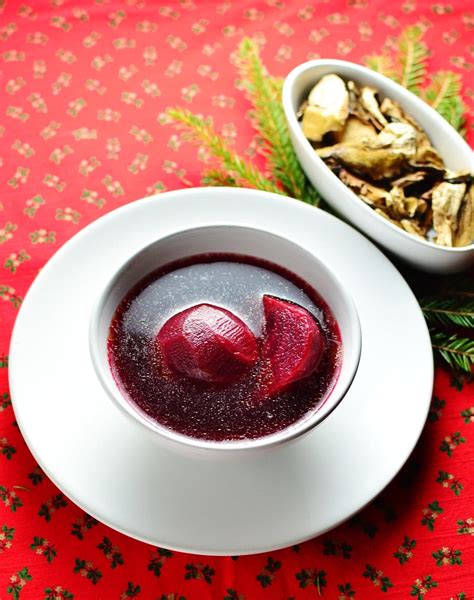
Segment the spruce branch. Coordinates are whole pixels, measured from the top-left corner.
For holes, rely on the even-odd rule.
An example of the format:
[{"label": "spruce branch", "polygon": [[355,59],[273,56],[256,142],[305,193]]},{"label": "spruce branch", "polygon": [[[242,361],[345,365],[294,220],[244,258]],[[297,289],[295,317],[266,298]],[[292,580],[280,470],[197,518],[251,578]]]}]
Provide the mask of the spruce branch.
[{"label": "spruce branch", "polygon": [[394,66],[393,61],[391,56],[384,54],[374,54],[365,57],[364,60],[366,66],[375,71],[398,82],[399,82],[397,73]]},{"label": "spruce branch", "polygon": [[422,41],[423,35],[423,31],[418,25],[407,28],[403,31],[398,40],[399,48],[397,56],[397,60],[400,70],[400,81],[401,85],[419,96],[421,86],[424,82],[426,71],[426,63],[429,55],[427,45]]},{"label": "spruce branch", "polygon": [[451,71],[441,71],[429,76],[431,80],[430,84],[424,91],[424,97],[431,106],[437,110],[442,110],[446,103],[461,92],[461,80],[460,75]]},{"label": "spruce branch", "polygon": [[466,109],[463,100],[459,97],[455,97],[450,104],[445,111],[444,117],[461,136],[465,137],[466,133],[465,124],[465,117]]},{"label": "spruce branch", "polygon": [[460,75],[451,71],[440,71],[430,76],[431,82],[423,92],[422,98],[436,110],[456,129],[462,129],[464,122],[464,115],[466,111],[466,106],[462,98],[461,91],[462,84]]},{"label": "spruce branch", "polygon": [[234,177],[233,177],[228,173],[220,169],[216,168],[212,168],[203,172],[201,182],[204,186],[216,186],[239,187]]},{"label": "spruce branch", "polygon": [[474,363],[474,339],[460,337],[456,334],[450,335],[442,331],[432,330],[430,332],[433,350],[444,359],[453,370],[461,370],[471,374]]},{"label": "spruce branch", "polygon": [[244,38],[239,46],[235,61],[239,72],[241,83],[253,107],[251,115],[256,130],[263,140],[263,152],[269,162],[274,178],[279,181],[289,195],[313,204],[318,204],[318,195],[307,180],[306,176],[299,163],[292,146],[281,102],[281,94],[282,80],[269,75],[260,58],[258,44],[250,38]]},{"label": "spruce branch", "polygon": [[420,300],[420,305],[426,320],[430,325],[451,326],[455,326],[474,329],[474,299],[462,296],[448,297],[444,298],[442,297],[435,297],[425,298]]},{"label": "spruce branch", "polygon": [[471,275],[457,275],[446,278],[430,296],[419,298],[419,303],[430,330],[430,334],[434,352],[439,357],[444,360],[453,372],[464,371],[471,374],[474,361],[474,281]]},{"label": "spruce branch", "polygon": [[283,190],[275,183],[262,175],[258,169],[249,161],[242,157],[216,132],[210,119],[204,119],[186,109],[176,107],[167,109],[167,114],[176,124],[178,128],[183,131],[183,138],[188,141],[200,146],[204,146],[218,162],[223,169],[229,173],[231,177],[241,185],[280,194],[284,194]]}]

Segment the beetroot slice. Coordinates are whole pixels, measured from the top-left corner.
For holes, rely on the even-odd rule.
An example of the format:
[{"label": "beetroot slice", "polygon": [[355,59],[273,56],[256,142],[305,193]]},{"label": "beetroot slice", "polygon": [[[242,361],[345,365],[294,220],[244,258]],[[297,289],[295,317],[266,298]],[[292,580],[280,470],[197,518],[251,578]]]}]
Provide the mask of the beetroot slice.
[{"label": "beetroot slice", "polygon": [[239,318],[226,309],[208,304],[199,304],[174,315],[163,325],[157,337],[157,342],[166,365],[172,370],[196,379],[211,382],[230,382],[241,376],[257,358],[257,344],[254,334]]},{"label": "beetroot slice", "polygon": [[308,376],[316,370],[319,364],[325,348],[324,335],[315,317],[306,309],[292,302],[264,294],[263,300],[265,319],[265,335],[263,345],[263,358],[269,364],[270,374],[267,392],[270,395],[283,391],[291,384]]}]

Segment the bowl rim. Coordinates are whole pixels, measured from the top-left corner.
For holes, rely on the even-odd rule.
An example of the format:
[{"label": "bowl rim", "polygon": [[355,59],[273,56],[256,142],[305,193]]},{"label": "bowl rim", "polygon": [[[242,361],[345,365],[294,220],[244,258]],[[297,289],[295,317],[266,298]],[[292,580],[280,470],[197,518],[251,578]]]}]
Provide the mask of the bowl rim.
[{"label": "bowl rim", "polygon": [[[303,246],[291,239],[264,228],[239,223],[213,222],[196,226],[177,229],[144,245],[117,267],[100,292],[93,306],[89,319],[89,350],[94,370],[104,390],[113,402],[131,421],[157,438],[161,437],[175,445],[212,452],[247,452],[253,450],[270,448],[287,442],[303,435],[324,421],[341,402],[349,390],[356,375],[360,363],[362,348],[362,333],[359,315],[352,297],[342,284],[337,275],[314,254]],[[221,227],[251,230],[271,236],[294,246],[311,257],[321,270],[333,280],[350,314],[349,318],[354,342],[353,357],[345,384],[341,388],[337,397],[333,393],[340,380],[341,367],[333,386],[320,409],[316,410],[306,418],[282,430],[277,431],[267,436],[246,440],[235,440],[217,441],[194,438],[181,434],[154,421],[132,406],[131,402],[126,399],[112,373],[110,378],[106,377],[103,362],[100,355],[99,326],[103,307],[112,290],[130,264],[149,248],[159,242],[165,242],[175,237],[191,232],[223,228]],[[147,275],[143,275],[137,282]],[[115,384],[110,384],[111,379]]]},{"label": "bowl rim", "polygon": [[405,240],[417,243],[441,253],[456,254],[461,254],[474,251],[474,241],[467,246],[455,247],[442,246],[428,240],[422,240],[395,225],[378,214],[362,200],[332,172],[317,154],[308,150],[313,150],[309,141],[303,134],[292,105],[291,95],[294,86],[299,77],[305,72],[322,67],[334,66],[336,75],[338,66],[351,69],[362,74],[367,74],[375,79],[381,80],[389,87],[408,97],[422,110],[432,112],[440,121],[450,135],[457,135],[459,143],[465,145],[470,152],[474,152],[467,143],[451,125],[446,121],[430,106],[410,91],[386,76],[354,62],[335,59],[315,59],[301,63],[292,69],[285,78],[282,90],[282,103],[289,126],[295,134],[300,142],[304,144],[304,148],[316,163],[325,167],[329,177],[334,184],[340,183],[351,197],[353,201],[357,203],[366,214],[371,214],[378,222],[383,223],[393,231],[401,235]]}]

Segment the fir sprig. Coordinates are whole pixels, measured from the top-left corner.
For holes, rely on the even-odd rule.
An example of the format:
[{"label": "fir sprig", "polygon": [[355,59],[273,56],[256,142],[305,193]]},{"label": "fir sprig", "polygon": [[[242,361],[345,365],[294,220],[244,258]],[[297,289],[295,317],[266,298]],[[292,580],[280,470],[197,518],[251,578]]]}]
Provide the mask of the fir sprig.
[{"label": "fir sprig", "polygon": [[201,180],[202,184],[206,186],[233,187],[238,187],[236,180],[233,176],[220,169],[216,168],[212,168],[203,172]]},{"label": "fir sprig", "polygon": [[262,152],[269,162],[270,178],[263,176],[250,161],[237,153],[222,136],[215,131],[212,121],[178,107],[168,109],[167,114],[179,129],[183,130],[185,139],[203,147],[210,153],[216,164],[205,171],[202,177],[203,185],[250,187],[287,195],[317,206],[320,198],[315,188],[311,185],[299,163],[292,146],[281,102],[281,94],[282,80],[269,75],[260,57],[258,44],[249,38],[244,38],[235,56],[235,61],[241,77],[241,84],[252,106],[251,113],[252,122],[262,142]]},{"label": "fir sprig", "polygon": [[382,54],[382,55],[373,54],[366,57],[365,62],[366,66],[375,71],[398,82],[398,75],[393,63],[392,57],[387,55]]},{"label": "fir sprig", "polygon": [[424,90],[424,97],[431,105],[434,108],[442,114],[450,104],[451,98],[458,96],[461,92],[461,79],[459,74],[449,71],[440,71],[430,76],[431,82],[430,86]]},{"label": "fir sprig", "polygon": [[315,189],[308,181],[304,172],[299,163],[292,146],[281,101],[281,94],[282,80],[270,76],[260,57],[259,46],[255,41],[249,38],[244,38],[240,44],[235,61],[241,78],[241,82],[253,107],[250,114],[257,132],[263,141],[263,151],[269,162],[273,176],[280,182],[288,195],[312,204],[318,204],[319,197]]},{"label": "fir sprig", "polygon": [[448,364],[451,369],[471,373],[474,359],[474,279],[470,276],[458,275],[447,278],[444,283],[436,294],[419,299],[420,306],[429,327],[434,353]]},{"label": "fir sprig", "polygon": [[426,73],[426,63],[429,55],[427,46],[423,41],[423,31],[418,25],[407,28],[403,31],[398,40],[399,51],[397,57],[400,67],[400,84],[412,92],[418,95],[420,92],[420,87],[424,81]]},{"label": "fir sprig", "polygon": [[474,299],[460,295],[452,297],[431,297],[420,300],[420,305],[426,320],[430,325],[453,326],[468,328],[474,328]]},{"label": "fir sprig", "polygon": [[467,108],[462,98],[461,91],[462,86],[460,74],[449,71],[440,71],[430,76],[431,81],[430,85],[423,91],[422,97],[428,103],[444,117],[456,130],[462,130],[464,123],[464,115]]},{"label": "fir sprig", "polygon": [[448,106],[444,115],[445,118],[459,134],[464,138],[466,134],[466,130],[464,126],[465,122],[465,108],[462,99],[460,100],[457,98],[453,98],[453,100],[449,107]]},{"label": "fir sprig", "polygon": [[462,337],[456,334],[449,334],[444,331],[432,329],[430,332],[433,350],[444,359],[453,370],[460,370],[471,373],[474,362],[474,339],[470,338]]},{"label": "fir sprig", "polygon": [[[178,128],[183,131],[183,139],[205,147],[219,163],[230,175],[235,184],[242,186],[249,186],[266,191],[281,194],[285,192],[274,182],[262,175],[260,171],[249,161],[238,154],[214,129],[211,119],[205,119],[192,113],[188,110],[177,107],[168,109],[167,114],[176,124]],[[217,171],[213,170],[210,174],[217,175]]]}]

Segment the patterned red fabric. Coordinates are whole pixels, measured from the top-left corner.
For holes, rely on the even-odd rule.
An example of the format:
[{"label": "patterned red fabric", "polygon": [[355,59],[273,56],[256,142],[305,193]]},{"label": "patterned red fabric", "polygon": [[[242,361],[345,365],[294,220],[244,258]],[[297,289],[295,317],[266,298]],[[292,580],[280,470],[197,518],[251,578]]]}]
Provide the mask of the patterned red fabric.
[{"label": "patterned red fabric", "polygon": [[172,552],[134,541],[96,522],[63,496],[41,473],[19,433],[9,399],[7,376],[9,337],[21,301],[40,268],[65,241],[97,217],[125,203],[153,193],[199,183],[202,155],[182,143],[171,127],[162,124],[165,107],[178,104],[214,117],[216,124],[237,147],[253,155],[256,145],[247,115],[248,105],[238,87],[230,56],[243,34],[258,35],[265,43],[263,58],[273,73],[283,75],[304,59],[322,56],[361,61],[366,54],[390,46],[403,26],[420,22],[426,30],[426,40],[431,50],[430,69],[452,69],[463,76],[471,109],[473,96],[474,15],[469,0],[442,2],[411,0],[390,2],[355,0],[292,2],[288,0],[201,2],[170,0],[167,5],[145,0],[78,2],[59,0],[24,3],[0,1],[0,166],[0,556],[0,599],[76,598],[205,599],[249,600],[324,597],[331,599],[406,598],[450,599],[474,598],[474,471],[474,387],[437,369],[433,406],[421,440],[403,471],[369,507],[341,527],[300,546],[266,554],[236,558],[199,557]]}]

